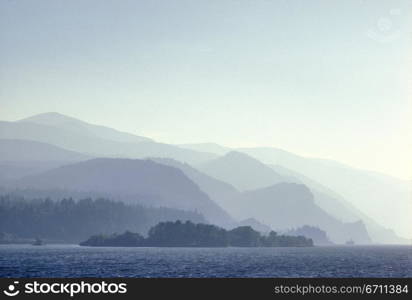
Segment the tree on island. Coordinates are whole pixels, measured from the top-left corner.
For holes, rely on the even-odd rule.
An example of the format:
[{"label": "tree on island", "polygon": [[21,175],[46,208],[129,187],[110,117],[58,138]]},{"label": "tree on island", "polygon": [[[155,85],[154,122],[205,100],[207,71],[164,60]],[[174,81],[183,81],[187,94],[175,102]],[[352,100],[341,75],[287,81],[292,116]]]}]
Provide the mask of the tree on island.
[{"label": "tree on island", "polygon": [[174,222],[162,222],[150,229],[146,243],[146,244],[161,247],[161,246],[174,247],[223,247],[228,245],[226,230],[213,225],[203,224],[195,224],[189,221],[184,222],[179,221]]},{"label": "tree on island", "polygon": [[248,226],[243,226],[232,229],[228,233],[229,239],[229,243],[231,246],[238,247],[257,247],[261,246],[261,240],[262,238],[259,232],[255,231],[252,227]]}]

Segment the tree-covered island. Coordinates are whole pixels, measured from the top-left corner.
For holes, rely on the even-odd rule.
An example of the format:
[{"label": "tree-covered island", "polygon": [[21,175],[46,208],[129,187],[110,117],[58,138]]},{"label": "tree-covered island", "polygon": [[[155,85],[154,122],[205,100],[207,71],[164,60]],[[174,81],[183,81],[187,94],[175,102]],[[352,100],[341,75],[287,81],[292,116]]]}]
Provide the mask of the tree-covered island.
[{"label": "tree-covered island", "polygon": [[101,246],[134,247],[309,247],[313,246],[313,241],[303,236],[296,236],[278,235],[276,232],[272,231],[266,236],[254,230],[249,226],[243,226],[228,230],[212,225],[199,223],[199,225],[189,221],[183,222],[177,221],[175,222],[162,222],[151,228],[148,233],[148,237],[146,238],[139,234],[128,231],[122,234],[104,235],[95,235],[80,244],[82,246]]}]

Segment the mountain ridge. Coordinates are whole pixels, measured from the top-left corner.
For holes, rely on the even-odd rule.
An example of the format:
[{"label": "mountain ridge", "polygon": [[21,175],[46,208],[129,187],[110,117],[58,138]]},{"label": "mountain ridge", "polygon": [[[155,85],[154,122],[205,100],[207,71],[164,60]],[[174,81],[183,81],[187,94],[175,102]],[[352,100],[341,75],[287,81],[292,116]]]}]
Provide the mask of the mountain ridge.
[{"label": "mountain ridge", "polygon": [[[282,181],[282,177],[269,167],[246,154],[236,151],[231,151],[224,155],[198,166],[200,170],[210,176],[229,183],[241,191],[251,190],[271,185]],[[253,173],[253,177],[249,175]]]},{"label": "mountain ridge", "polygon": [[23,188],[46,190],[59,189],[80,192],[100,193],[101,197],[109,196],[127,202],[136,202],[144,205],[175,208],[201,212],[209,222],[220,224],[224,223],[231,219],[229,215],[203,192],[179,169],[154,162],[150,160],[128,159],[97,158],[85,161],[63,166],[34,175],[29,176],[16,180],[14,184],[16,188]]},{"label": "mountain ridge", "polygon": [[[39,124],[62,128],[76,132],[81,131],[84,133],[90,132],[91,134],[101,138],[103,138],[119,142],[154,142],[150,138],[139,136],[125,132],[120,131],[106,126],[93,124],[86,122],[76,118],[65,115],[55,112],[47,112],[28,117],[17,121],[18,122],[26,122]],[[108,138],[109,135],[112,138]]]},{"label": "mountain ridge", "polygon": [[84,133],[83,131],[75,131],[27,121],[21,122],[14,122],[0,121],[0,139],[15,139],[28,140],[46,143],[69,150],[96,157],[100,157],[104,156],[109,157],[132,158],[144,158],[150,156],[154,156],[171,157],[176,159],[193,163],[199,163],[217,157],[213,154],[184,149],[172,145],[149,141],[135,142],[119,142]]}]

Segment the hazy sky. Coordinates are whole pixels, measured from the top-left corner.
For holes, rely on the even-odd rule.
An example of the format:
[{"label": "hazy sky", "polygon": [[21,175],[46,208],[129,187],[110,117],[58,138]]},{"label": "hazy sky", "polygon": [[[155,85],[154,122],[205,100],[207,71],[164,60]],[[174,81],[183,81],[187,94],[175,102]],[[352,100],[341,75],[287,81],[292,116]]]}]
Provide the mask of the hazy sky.
[{"label": "hazy sky", "polygon": [[273,146],[304,155],[338,160],[354,166],[380,171],[404,178],[412,178],[411,144],[412,0],[329,1],[301,0],[276,1],[238,0],[137,1],[77,0],[64,1],[0,0],[0,119],[10,121],[43,112],[55,111],[95,123],[105,125],[170,143],[214,142],[229,146]]}]

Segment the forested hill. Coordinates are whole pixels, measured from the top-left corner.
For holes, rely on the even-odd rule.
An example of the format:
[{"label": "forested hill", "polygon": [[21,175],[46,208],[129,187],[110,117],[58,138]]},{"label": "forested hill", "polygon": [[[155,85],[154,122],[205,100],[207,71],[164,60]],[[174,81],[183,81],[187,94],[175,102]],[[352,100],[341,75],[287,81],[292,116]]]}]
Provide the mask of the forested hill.
[{"label": "forested hill", "polygon": [[189,220],[196,222],[206,222],[201,214],[194,212],[168,208],[152,208],[134,204],[127,204],[105,199],[93,200],[89,198],[76,201],[70,198],[57,201],[42,198],[29,200],[25,198],[5,195],[0,197],[0,231],[23,239],[39,237],[45,240],[60,242],[79,242],[96,233],[108,234],[130,230],[144,235],[151,227],[162,221]]}]

